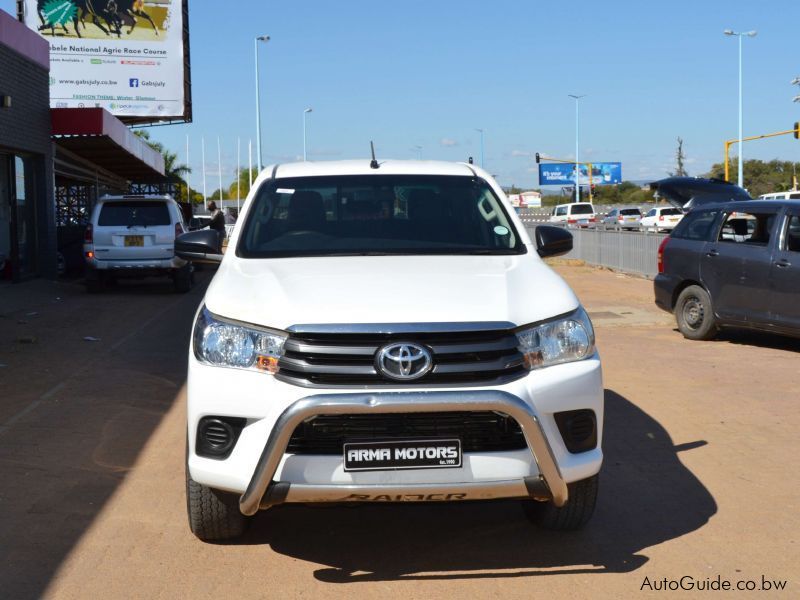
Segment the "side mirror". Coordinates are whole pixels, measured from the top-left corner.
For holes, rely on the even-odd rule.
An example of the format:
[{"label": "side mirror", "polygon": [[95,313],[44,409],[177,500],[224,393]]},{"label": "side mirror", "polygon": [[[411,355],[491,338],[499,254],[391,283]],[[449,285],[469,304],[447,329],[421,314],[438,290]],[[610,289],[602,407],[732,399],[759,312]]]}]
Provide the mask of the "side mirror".
[{"label": "side mirror", "polygon": [[220,248],[220,243],[219,236],[216,230],[206,229],[187,232],[177,237],[175,241],[175,253],[178,257],[188,261],[202,263],[214,264],[222,262],[223,257]]},{"label": "side mirror", "polygon": [[535,233],[535,239],[538,253],[540,257],[552,257],[562,255],[570,252],[573,248],[573,237],[571,233],[565,229],[559,227],[544,225],[536,226]]}]

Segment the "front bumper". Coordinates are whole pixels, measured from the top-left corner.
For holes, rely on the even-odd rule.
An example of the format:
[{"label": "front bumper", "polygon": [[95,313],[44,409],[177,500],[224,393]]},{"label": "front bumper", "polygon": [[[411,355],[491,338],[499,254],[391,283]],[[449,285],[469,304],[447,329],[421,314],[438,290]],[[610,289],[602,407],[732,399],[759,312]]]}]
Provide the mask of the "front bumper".
[{"label": "front bumper", "polygon": [[[258,506],[275,502],[397,501],[459,500],[543,496],[541,483],[551,484],[541,466],[541,451],[534,457],[531,436],[542,434],[562,480],[569,484],[597,474],[602,464],[603,391],[601,363],[597,354],[582,361],[562,364],[534,371],[522,378],[495,387],[429,388],[392,387],[387,389],[321,388],[316,390],[292,385],[261,373],[209,366],[199,363],[190,350],[187,385],[188,467],[192,480],[209,487],[241,495],[257,481],[262,490],[252,489]],[[345,472],[341,455],[282,454],[277,450],[267,450],[268,442],[283,431],[290,435],[294,428],[285,424],[285,419],[298,417],[296,412],[343,405],[347,411],[388,410],[384,406],[392,406],[392,412],[411,413],[422,410],[421,405],[434,403],[427,411],[458,410],[463,400],[489,402],[493,410],[509,414],[522,423],[529,448],[507,451],[464,452],[461,468]],[[205,416],[238,417],[247,422],[229,456],[222,460],[196,454],[197,426]],[[597,448],[576,454],[566,448],[554,416],[559,412],[589,408],[597,416]],[[272,475],[260,473],[278,457],[278,465]],[[273,447],[285,444],[284,438],[273,441]],[[273,482],[283,483],[268,493]],[[437,404],[442,398],[446,407]]]},{"label": "front bumper", "polygon": [[[567,486],[538,418],[528,404],[512,394],[496,390],[475,390],[462,392],[431,392],[327,394],[315,395],[296,401],[281,414],[272,430],[247,488],[240,500],[240,511],[246,515],[253,515],[260,509],[284,502],[358,501],[372,500],[409,501],[482,499],[518,497],[532,497],[542,500],[552,500],[556,506],[563,506],[568,497]],[[517,480],[444,484],[356,484],[340,485],[300,484],[273,480],[295,427],[308,418],[319,415],[406,412],[412,405],[415,412],[484,411],[500,411],[512,417],[519,423],[540,475]]]}]

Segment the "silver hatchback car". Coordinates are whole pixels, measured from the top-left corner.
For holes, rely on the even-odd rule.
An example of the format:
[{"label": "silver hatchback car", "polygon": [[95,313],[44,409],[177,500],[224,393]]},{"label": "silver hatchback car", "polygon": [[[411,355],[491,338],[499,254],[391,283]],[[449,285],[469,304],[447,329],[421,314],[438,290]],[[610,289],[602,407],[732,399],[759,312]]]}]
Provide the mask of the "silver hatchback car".
[{"label": "silver hatchback car", "polygon": [[638,230],[640,225],[642,214],[639,208],[615,208],[602,218],[601,225],[604,229],[620,229]]}]

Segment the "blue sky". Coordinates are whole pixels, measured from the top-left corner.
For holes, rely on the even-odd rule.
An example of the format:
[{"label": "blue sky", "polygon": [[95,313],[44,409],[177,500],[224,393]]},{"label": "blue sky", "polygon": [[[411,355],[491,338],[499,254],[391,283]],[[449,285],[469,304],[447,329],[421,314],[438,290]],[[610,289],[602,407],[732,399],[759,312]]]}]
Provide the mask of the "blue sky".
[{"label": "blue sky", "polygon": [[[478,128],[484,128],[486,166],[504,185],[537,186],[533,152],[571,159],[574,155],[574,105],[568,93],[588,94],[581,104],[581,160],[622,161],[624,179],[659,178],[674,166],[675,137],[683,137],[690,174],[699,174],[721,160],[723,140],[737,136],[737,43],[722,34],[723,29],[758,30],[758,37],[745,40],[745,136],[787,129],[800,117],[800,105],[791,102],[800,89],[789,84],[800,71],[800,48],[797,43],[800,6],[796,0],[657,2],[428,1],[408,0],[392,3],[359,0],[286,2],[192,0],[190,17],[194,110],[193,124],[151,129],[153,136],[184,156],[185,136],[190,135],[193,185],[200,185],[200,136],[206,136],[209,189],[216,188],[216,138],[220,135],[223,147],[223,179],[230,182],[235,167],[237,135],[242,138],[245,161],[247,140],[255,138],[253,63],[253,37],[267,33],[273,38],[261,51],[264,148],[265,162],[293,160],[302,155],[302,111],[314,107],[308,119],[309,158],[322,160],[367,157],[371,138],[381,158],[414,158],[420,145],[423,159],[461,160],[480,155]],[[789,137],[746,144],[746,158],[800,160],[800,142]],[[14,0],[0,0],[0,8],[14,12]]]}]

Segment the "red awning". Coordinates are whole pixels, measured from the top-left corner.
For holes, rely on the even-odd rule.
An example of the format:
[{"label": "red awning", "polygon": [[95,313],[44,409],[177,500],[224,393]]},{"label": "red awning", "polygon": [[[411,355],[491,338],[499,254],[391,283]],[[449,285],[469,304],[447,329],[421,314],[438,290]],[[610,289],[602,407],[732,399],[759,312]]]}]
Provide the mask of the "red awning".
[{"label": "red awning", "polygon": [[110,172],[124,179],[135,182],[147,182],[163,180],[165,169],[163,156],[148,145],[119,120],[103,108],[58,108],[50,110],[52,125],[52,136],[56,144]]}]

